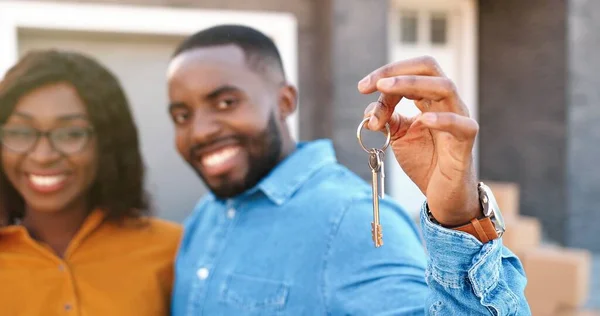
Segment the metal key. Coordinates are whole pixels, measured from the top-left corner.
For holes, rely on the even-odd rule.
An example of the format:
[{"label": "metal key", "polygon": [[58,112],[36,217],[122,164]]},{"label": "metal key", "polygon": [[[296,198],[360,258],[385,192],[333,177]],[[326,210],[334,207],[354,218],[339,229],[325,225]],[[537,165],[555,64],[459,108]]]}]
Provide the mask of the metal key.
[{"label": "metal key", "polygon": [[379,216],[379,198],[383,199],[385,194],[385,189],[384,184],[385,180],[384,163],[384,159],[385,151],[389,145],[391,136],[389,124],[386,122],[387,137],[386,142],[382,148],[378,149],[374,148],[368,149],[363,145],[361,134],[362,129],[369,119],[369,117],[365,117],[361,122],[357,130],[357,138],[359,143],[363,150],[369,154],[369,166],[372,172],[373,219],[371,226],[372,240],[377,248],[383,246],[382,231]]},{"label": "metal key", "polygon": [[372,185],[373,207],[373,222],[371,223],[372,229],[372,239],[375,245],[375,247],[379,247],[383,245],[382,235],[382,231],[379,218],[379,200],[380,196],[379,191],[379,187],[381,182],[382,174],[383,161],[381,160],[382,156],[379,150],[373,148],[369,156],[369,166],[372,172]]},{"label": "metal key", "polygon": [[385,158],[385,152],[381,150],[378,150],[378,153],[380,157],[381,168],[380,173],[380,182],[381,188],[380,195],[381,199],[384,199],[385,195],[385,172],[384,168],[385,162],[384,164]]}]

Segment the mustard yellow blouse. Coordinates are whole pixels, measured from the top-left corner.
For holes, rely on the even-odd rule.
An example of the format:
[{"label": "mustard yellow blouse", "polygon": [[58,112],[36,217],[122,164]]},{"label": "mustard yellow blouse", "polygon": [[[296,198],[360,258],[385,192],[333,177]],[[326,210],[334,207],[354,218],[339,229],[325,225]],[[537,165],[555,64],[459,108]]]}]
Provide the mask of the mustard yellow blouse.
[{"label": "mustard yellow blouse", "polygon": [[0,315],[21,316],[55,316],[157,316],[168,315],[173,281],[173,265],[182,231],[181,227],[177,224],[153,218],[144,221],[144,226],[128,224],[120,225],[104,221],[103,212],[97,211],[90,214],[68,247],[63,260],[48,247],[32,239],[24,227],[17,225],[6,226],[0,229]]}]

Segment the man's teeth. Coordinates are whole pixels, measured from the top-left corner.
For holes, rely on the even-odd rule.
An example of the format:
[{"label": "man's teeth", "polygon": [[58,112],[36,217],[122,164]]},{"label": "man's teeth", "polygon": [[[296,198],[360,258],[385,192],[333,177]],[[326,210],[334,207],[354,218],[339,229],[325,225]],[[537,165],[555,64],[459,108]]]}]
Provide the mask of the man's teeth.
[{"label": "man's teeth", "polygon": [[210,167],[218,165],[224,162],[232,157],[239,152],[239,148],[231,147],[232,148],[227,148],[205,156],[202,160],[203,165]]},{"label": "man's teeth", "polygon": [[37,186],[52,186],[57,184],[64,180],[67,176],[63,175],[43,176],[37,175],[30,175],[29,178],[32,183]]}]

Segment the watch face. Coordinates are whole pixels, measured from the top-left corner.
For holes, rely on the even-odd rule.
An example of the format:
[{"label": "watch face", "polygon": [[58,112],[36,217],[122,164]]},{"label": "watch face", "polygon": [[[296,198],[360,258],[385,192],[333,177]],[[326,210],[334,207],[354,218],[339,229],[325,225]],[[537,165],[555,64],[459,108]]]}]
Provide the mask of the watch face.
[{"label": "watch face", "polygon": [[481,184],[482,189],[481,194],[481,198],[484,210],[484,215],[491,218],[495,225],[497,229],[503,232],[505,228],[505,223],[501,211],[493,194],[490,188],[483,184]]}]

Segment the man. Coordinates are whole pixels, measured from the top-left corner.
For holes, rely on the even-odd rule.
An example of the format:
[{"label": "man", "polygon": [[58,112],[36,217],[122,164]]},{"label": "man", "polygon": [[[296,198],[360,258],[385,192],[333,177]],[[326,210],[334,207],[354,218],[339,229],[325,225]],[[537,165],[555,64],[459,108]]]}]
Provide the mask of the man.
[{"label": "man", "polygon": [[[526,281],[520,261],[503,246],[500,237],[503,225],[499,213],[489,213],[492,194],[484,187],[478,187],[472,161],[472,147],[479,125],[470,118],[452,83],[430,57],[404,61],[377,69],[359,83],[359,92],[367,94],[379,91],[382,96],[365,110],[365,117],[371,117],[367,128],[377,131],[389,123],[394,154],[402,167],[428,198],[420,218],[429,257],[428,261],[416,227],[399,205],[389,199],[380,201],[380,216],[384,231],[385,246],[376,249],[369,233],[372,219],[372,193],[370,185],[336,162],[331,142],[324,140],[295,144],[285,123],[286,119],[296,109],[297,91],[287,83],[278,50],[270,39],[258,31],[242,26],[224,25],[202,31],[186,39],[175,52],[168,71],[170,111],[176,132],[176,145],[181,155],[197,172],[212,192],[201,200],[185,224],[185,232],[177,260],[172,315],[324,315],[424,315],[529,315],[530,311],[523,293]],[[402,96],[414,100],[424,114],[411,118],[402,117],[392,111]]]}]

